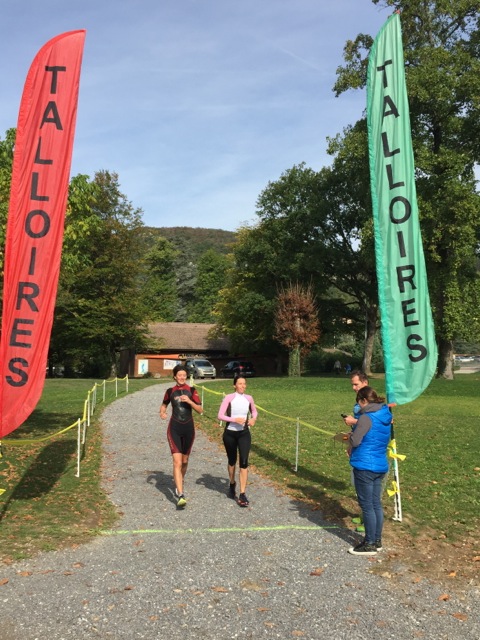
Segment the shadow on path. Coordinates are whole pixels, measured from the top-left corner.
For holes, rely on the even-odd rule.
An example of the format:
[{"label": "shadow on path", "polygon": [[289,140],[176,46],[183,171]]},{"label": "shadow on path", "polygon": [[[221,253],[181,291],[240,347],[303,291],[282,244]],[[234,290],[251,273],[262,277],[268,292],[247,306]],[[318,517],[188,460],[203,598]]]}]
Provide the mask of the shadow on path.
[{"label": "shadow on path", "polygon": [[203,473],[201,477],[196,480],[196,484],[204,486],[207,489],[217,492],[221,494],[226,494],[229,484],[227,478],[224,477],[214,476],[208,473]]},{"label": "shadow on path", "polygon": [[24,500],[28,501],[37,499],[50,492],[64,472],[71,461],[72,457],[76,450],[76,440],[65,440],[51,443],[44,447],[39,454],[25,472],[7,501],[5,502],[0,511],[0,522],[5,516],[11,502]]},{"label": "shadow on path", "polygon": [[358,514],[348,510],[336,499],[328,494],[329,491],[337,491],[344,490],[347,486],[345,482],[317,472],[299,465],[297,472],[293,472],[291,462],[272,453],[258,444],[252,443],[252,451],[266,460],[270,460],[283,467],[290,473],[295,473],[295,477],[306,482],[304,484],[296,483],[287,483],[288,492],[301,493],[304,499],[292,499],[291,504],[293,509],[297,510],[300,517],[304,518],[320,527],[328,528],[332,526],[332,533],[344,541],[355,545],[359,540],[359,535],[345,527],[344,520]]},{"label": "shadow on path", "polygon": [[154,484],[156,489],[164,495],[167,499],[174,503],[176,502],[173,485],[172,473],[166,473],[162,471],[152,471],[148,476],[146,482],[151,485]]}]

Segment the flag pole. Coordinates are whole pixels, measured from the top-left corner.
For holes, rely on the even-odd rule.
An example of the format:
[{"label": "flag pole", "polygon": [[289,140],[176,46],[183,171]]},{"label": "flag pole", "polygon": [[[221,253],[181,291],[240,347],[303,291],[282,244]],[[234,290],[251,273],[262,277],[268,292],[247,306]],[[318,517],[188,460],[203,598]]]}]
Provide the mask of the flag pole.
[{"label": "flag pole", "polygon": [[[374,227],[375,254],[387,401],[390,407],[413,402],[425,389],[436,371],[437,349],[429,296],[422,240],[420,230],[415,180],[415,167],[411,134],[409,105],[406,86],[400,18],[398,11],[390,16],[377,35],[369,54],[367,77],[367,122],[372,208]],[[392,489],[387,490],[395,502],[394,520],[402,521],[402,512],[398,461],[406,458],[397,452],[392,419],[389,456],[392,461],[393,478]]]},{"label": "flag pole", "polygon": [[[404,459],[406,456],[400,456],[397,452],[393,418],[392,416],[391,431],[391,438],[389,446],[389,454],[393,461],[392,465],[393,471],[393,478],[392,489],[387,489],[387,493],[394,498],[394,512],[392,520],[402,522],[402,512],[401,493],[399,472],[398,459],[399,457]],[[394,405],[390,405],[391,412]]]}]

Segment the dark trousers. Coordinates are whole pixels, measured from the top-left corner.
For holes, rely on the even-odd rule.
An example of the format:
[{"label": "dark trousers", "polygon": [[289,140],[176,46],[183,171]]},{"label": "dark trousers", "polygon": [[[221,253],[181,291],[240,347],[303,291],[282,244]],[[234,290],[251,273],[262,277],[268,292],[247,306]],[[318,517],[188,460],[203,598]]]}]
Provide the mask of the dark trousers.
[{"label": "dark trousers", "polygon": [[377,540],[381,539],[384,519],[383,509],[381,503],[382,483],[385,473],[377,473],[370,471],[353,468],[354,480],[355,488],[359,504],[362,510],[363,522],[365,529],[365,543],[372,544]]}]

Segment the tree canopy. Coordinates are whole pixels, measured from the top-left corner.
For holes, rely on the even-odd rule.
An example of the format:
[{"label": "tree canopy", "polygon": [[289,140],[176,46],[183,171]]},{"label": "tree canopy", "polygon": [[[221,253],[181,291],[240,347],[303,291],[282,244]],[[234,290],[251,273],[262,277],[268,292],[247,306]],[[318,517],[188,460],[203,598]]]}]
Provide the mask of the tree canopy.
[{"label": "tree canopy", "polygon": [[118,350],[142,343],[145,313],[139,293],[139,277],[142,267],[142,246],[139,241],[141,226],[141,211],[133,207],[120,190],[117,174],[100,170],[91,181],[87,176],[79,175],[72,180],[70,185],[62,262],[55,318],[52,334],[50,358],[54,362],[63,363],[68,371],[94,376],[108,376],[115,368]]},{"label": "tree canopy", "polygon": [[198,262],[197,269],[197,278],[195,288],[195,301],[191,306],[188,318],[190,322],[215,322],[214,310],[219,297],[219,292],[225,284],[226,272],[230,262],[227,256],[217,252],[212,249],[208,249],[201,256]]},{"label": "tree canopy", "polygon": [[[480,284],[477,266],[480,232],[480,201],[473,168],[479,162],[480,90],[480,56],[479,3],[467,0],[442,0],[423,2],[418,1],[372,0],[375,4],[401,11],[401,15],[406,73],[416,170],[416,180],[420,215],[439,352],[438,372],[445,377],[452,377],[453,342],[456,337],[474,339],[480,332],[479,314],[473,311],[478,307]],[[367,55],[372,42],[371,36],[361,34],[353,41],[347,42],[344,52],[345,65],[337,70],[336,95],[350,89],[363,88],[366,80]]]},{"label": "tree canopy", "polygon": [[[480,59],[479,3],[465,0],[413,1],[373,0],[376,5],[401,11],[407,78],[416,166],[417,191],[439,351],[438,373],[447,377],[452,375],[454,340],[461,337],[475,342],[480,336],[480,316],[477,312],[480,293],[478,262],[480,231],[480,203],[473,169],[479,160]],[[324,336],[340,328],[328,326],[329,318],[366,327],[366,342],[363,366],[368,373],[378,322],[377,296],[366,124],[363,117],[328,142],[333,164],[316,172],[301,164],[286,171],[262,191],[257,202],[258,224],[242,230],[233,252],[235,263],[217,309],[221,324],[239,344],[248,340],[266,345],[271,340],[277,287],[292,279],[305,284],[312,282],[321,312]],[[337,69],[336,94],[365,87],[368,55],[374,37],[360,33],[355,40],[346,42],[344,53],[345,64]]]},{"label": "tree canopy", "polygon": [[[256,200],[257,223],[233,234],[222,230],[144,227],[140,212],[121,191],[117,174],[99,170],[94,176],[76,175],[70,184],[59,289],[51,345],[51,359],[87,376],[110,372],[120,348],[142,345],[148,321],[217,321],[220,330],[226,331],[236,352],[279,354],[291,348],[278,328],[281,294],[294,282],[309,289],[315,301],[323,340],[332,343],[342,332],[366,336],[363,369],[369,373],[378,322],[377,294],[366,124],[363,115],[327,141],[332,163],[316,172],[302,163],[292,166],[266,185]],[[439,352],[438,372],[445,377],[452,377],[454,340],[480,343],[480,216],[480,198],[474,171],[480,162],[480,2],[471,0],[371,0],[383,9],[400,10],[420,217]],[[368,54],[374,40],[371,34],[361,34],[344,45],[344,63],[338,68],[334,91],[338,97],[348,90],[365,88]],[[15,135],[12,128],[0,142],[0,247],[4,242]]]},{"label": "tree canopy", "polygon": [[275,318],[275,338],[289,350],[289,376],[300,376],[302,371],[301,362],[301,357],[306,355],[320,339],[319,323],[315,299],[311,285],[305,286],[295,282],[286,287],[282,288],[279,292]]},{"label": "tree canopy", "polygon": [[165,237],[157,236],[151,249],[145,255],[145,273],[143,277],[142,292],[143,301],[146,308],[148,319],[153,322],[171,322],[176,320],[179,306],[179,299],[176,279],[175,264],[179,256],[179,252]]},{"label": "tree canopy", "polygon": [[15,129],[11,129],[6,132],[4,140],[0,139],[0,249],[0,269],[3,278],[3,268],[5,235],[10,195],[10,191],[13,157],[13,152],[15,141]]}]

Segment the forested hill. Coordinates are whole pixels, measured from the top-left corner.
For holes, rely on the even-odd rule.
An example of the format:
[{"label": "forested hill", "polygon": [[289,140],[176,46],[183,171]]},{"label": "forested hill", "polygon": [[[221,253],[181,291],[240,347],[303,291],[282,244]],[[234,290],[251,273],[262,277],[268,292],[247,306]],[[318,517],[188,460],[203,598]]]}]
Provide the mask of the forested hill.
[{"label": "forested hill", "polygon": [[189,248],[193,255],[197,258],[208,250],[213,249],[218,253],[225,254],[231,251],[231,244],[235,242],[236,238],[236,233],[231,231],[216,229],[194,227],[145,227],[146,231],[153,237],[160,236],[164,237],[178,247],[183,245]]}]

